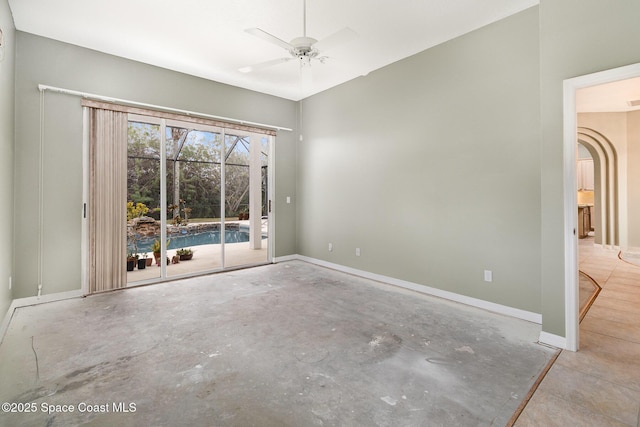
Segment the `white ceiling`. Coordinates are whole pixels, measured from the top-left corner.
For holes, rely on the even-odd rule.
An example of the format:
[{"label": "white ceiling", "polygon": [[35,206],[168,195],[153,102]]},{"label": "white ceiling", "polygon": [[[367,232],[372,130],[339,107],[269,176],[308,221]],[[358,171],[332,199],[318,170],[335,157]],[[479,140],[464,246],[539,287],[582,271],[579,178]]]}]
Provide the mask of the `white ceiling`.
[{"label": "white ceiling", "polygon": [[[579,89],[576,93],[576,108],[577,112],[623,112],[636,110],[640,110],[640,77]],[[629,105],[629,101],[635,101],[636,106]]]},{"label": "white ceiling", "polygon": [[307,35],[319,40],[345,27],[352,29],[359,36],[349,43],[322,53],[330,57],[324,64],[314,63],[312,69],[313,83],[301,85],[299,66],[294,60],[245,75],[237,70],[241,67],[288,56],[285,50],[246,33],[244,29],[257,27],[288,42],[303,34],[303,0],[23,0],[9,0],[17,30],[23,31],[185,73],[293,100],[298,100],[353,79],[389,64],[538,4],[537,0],[307,0]]}]

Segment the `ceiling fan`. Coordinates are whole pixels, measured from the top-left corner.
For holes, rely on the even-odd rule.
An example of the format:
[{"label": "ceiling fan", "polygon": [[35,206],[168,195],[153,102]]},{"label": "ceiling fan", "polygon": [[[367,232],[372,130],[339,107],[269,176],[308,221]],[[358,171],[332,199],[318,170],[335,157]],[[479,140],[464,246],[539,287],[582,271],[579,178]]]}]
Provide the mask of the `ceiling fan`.
[{"label": "ceiling fan", "polygon": [[250,66],[243,67],[238,70],[243,73],[248,73],[259,70],[296,59],[299,61],[303,81],[310,80],[310,69],[312,61],[324,63],[328,57],[320,54],[323,52],[350,41],[357,36],[354,31],[346,27],[334,33],[319,41],[306,35],[306,0],[303,0],[303,35],[287,42],[259,28],[249,28],[244,31],[248,33],[280,47],[286,50],[290,56],[271,60]]}]

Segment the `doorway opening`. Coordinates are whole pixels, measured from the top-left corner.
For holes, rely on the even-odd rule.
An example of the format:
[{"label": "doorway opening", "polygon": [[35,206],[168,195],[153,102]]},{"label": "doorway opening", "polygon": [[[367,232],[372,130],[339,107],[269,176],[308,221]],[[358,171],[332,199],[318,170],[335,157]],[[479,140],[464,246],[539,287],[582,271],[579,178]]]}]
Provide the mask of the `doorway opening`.
[{"label": "doorway opening", "polygon": [[579,348],[579,304],[578,240],[580,229],[579,220],[585,217],[579,217],[577,170],[577,142],[585,146],[594,159],[594,189],[593,212],[590,216],[594,230],[594,239],[605,247],[614,248],[624,247],[628,245],[629,230],[627,222],[627,190],[626,163],[619,161],[619,154],[605,135],[578,120],[578,101],[585,102],[577,97],[580,91],[615,82],[619,82],[640,77],[640,63],[571,79],[564,81],[564,135],[563,139],[564,165],[564,203],[565,285],[565,320],[566,350],[577,351]]}]

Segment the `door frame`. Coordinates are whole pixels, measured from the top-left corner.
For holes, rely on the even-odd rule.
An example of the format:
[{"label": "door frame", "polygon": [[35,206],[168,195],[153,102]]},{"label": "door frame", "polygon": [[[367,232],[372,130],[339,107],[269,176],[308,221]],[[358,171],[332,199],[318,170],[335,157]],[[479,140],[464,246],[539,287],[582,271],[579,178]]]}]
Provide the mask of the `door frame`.
[{"label": "door frame", "polygon": [[577,221],[577,202],[576,155],[577,127],[576,93],[579,89],[631,78],[640,77],[640,63],[639,63],[563,80],[563,181],[564,203],[564,272],[565,294],[565,349],[576,352],[579,348],[579,323],[578,266]]}]

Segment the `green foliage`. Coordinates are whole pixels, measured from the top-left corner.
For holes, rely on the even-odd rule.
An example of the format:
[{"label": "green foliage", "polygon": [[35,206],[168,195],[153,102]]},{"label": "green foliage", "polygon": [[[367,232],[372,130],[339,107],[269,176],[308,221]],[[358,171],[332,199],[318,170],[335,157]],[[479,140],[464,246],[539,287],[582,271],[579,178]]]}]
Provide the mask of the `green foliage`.
[{"label": "green foliage", "polygon": [[[161,250],[161,245],[159,240],[157,238],[153,243],[151,249],[151,251],[155,253],[159,253]],[[170,239],[168,239],[166,243],[166,247],[168,248],[170,243]]]},{"label": "green foliage", "polygon": [[[190,218],[219,218],[221,214],[221,167],[223,146],[226,163],[225,186],[226,205],[225,209],[227,216],[235,216],[249,204],[249,157],[248,142],[241,137],[228,134],[223,142],[221,134],[168,126],[166,144],[167,150],[167,191],[168,205],[174,205],[167,217],[178,224],[186,223]],[[160,192],[160,137],[159,126],[140,123],[130,122],[128,129],[128,200],[135,200],[148,206],[156,207],[148,214],[159,220]],[[266,180],[263,174],[263,192],[266,192]]]},{"label": "green foliage", "polygon": [[159,176],[160,159],[159,126],[154,125],[130,122],[128,128],[128,158],[127,162],[128,194],[128,200],[136,200],[149,206],[159,206],[159,197],[160,181]]},{"label": "green foliage", "polygon": [[128,200],[127,205],[127,221],[135,218],[139,218],[149,212],[149,208],[145,204],[141,203],[134,204],[134,202]]}]

